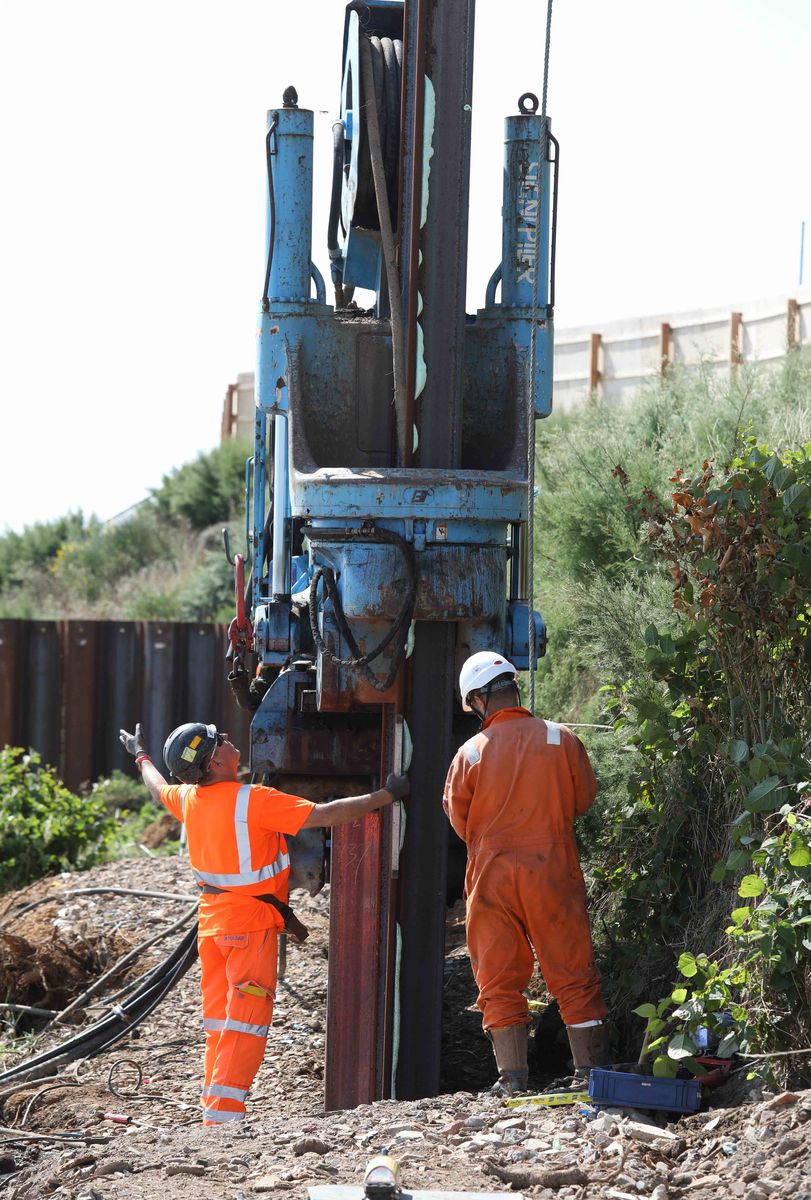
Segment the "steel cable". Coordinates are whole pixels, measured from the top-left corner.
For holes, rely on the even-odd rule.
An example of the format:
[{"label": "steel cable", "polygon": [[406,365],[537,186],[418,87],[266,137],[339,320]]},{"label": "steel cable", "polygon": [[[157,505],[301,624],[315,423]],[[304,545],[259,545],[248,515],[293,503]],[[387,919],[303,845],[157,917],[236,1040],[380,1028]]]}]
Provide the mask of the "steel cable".
[{"label": "steel cable", "polygon": [[540,225],[544,171],[548,150],[547,104],[552,8],[552,0],[547,0],[547,9],[538,169],[539,173],[538,205],[536,221],[532,294],[529,366],[529,397],[527,431],[527,553],[529,706],[534,716],[536,704],[535,670],[536,636],[534,617],[534,518],[535,496],[536,422],[535,412],[537,395],[536,368],[539,283],[541,250]]}]

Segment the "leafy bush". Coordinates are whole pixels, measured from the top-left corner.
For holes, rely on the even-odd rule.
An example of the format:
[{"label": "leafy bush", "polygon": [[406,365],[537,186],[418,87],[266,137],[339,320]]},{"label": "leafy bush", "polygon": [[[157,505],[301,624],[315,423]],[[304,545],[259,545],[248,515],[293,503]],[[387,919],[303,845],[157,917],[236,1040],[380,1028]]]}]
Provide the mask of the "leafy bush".
[{"label": "leafy bush", "polygon": [[0,751],[0,893],[23,886],[36,879],[55,871],[84,868],[92,864],[103,850],[110,835],[113,823],[102,800],[93,796],[80,797],[69,791],[35,752],[7,747]]},{"label": "leafy bush", "polygon": [[161,486],[152,493],[159,510],[164,517],[184,519],[194,530],[202,530],[215,523],[223,523],[243,508],[245,463],[249,450],[243,442],[229,441],[173,471],[163,479]]},{"label": "leafy bush", "polygon": [[[808,614],[788,607],[807,591],[805,535],[786,525],[785,489],[802,485],[788,497],[792,520],[803,521],[808,451],[798,451],[811,429],[811,357],[797,353],[776,371],[741,372],[730,381],[708,373],[675,373],[646,389],[634,406],[616,411],[597,404],[541,427],[539,455],[540,503],[537,550],[539,604],[550,626],[550,649],[538,676],[539,710],[568,721],[609,721],[613,733],[583,731],[600,784],[597,802],[578,829],[590,891],[596,943],[625,1057],[638,1052],[642,1031],[630,1010],[636,1005],[648,1021],[652,1057],[673,1061],[663,1045],[685,1058],[698,1025],[721,1026],[720,1013],[733,1013],[736,1043],[743,1049],[790,1048],[809,1035],[804,1014],[811,996],[807,917],[806,810],[798,786],[808,779],[807,716],[799,705],[797,681],[809,675],[800,657],[797,677],[785,665],[798,650],[781,626],[751,624],[749,636],[764,654],[757,676],[744,672],[733,725],[727,679],[750,652],[741,641],[724,663],[715,651],[703,608],[691,615],[673,605],[673,585],[691,570],[669,557],[663,538],[647,536],[655,513],[672,523],[673,493],[685,490],[685,474],[671,482],[680,463],[698,487],[708,455],[715,455],[712,486],[720,491],[742,470],[773,488],[764,500],[788,549],[775,591],[776,611],[797,624],[791,637],[804,636]],[[742,558],[734,581],[740,601],[759,613],[768,592],[761,564]],[[679,519],[691,535],[699,577],[691,577],[694,605],[713,596],[703,539],[692,530],[699,513],[679,508]],[[750,698],[766,684],[766,710],[784,713],[783,732],[744,728]],[[757,802],[776,804],[766,816],[745,809],[751,790],[777,775],[780,782]],[[714,549],[716,573],[730,543],[744,535],[733,499],[727,541]],[[777,459],[747,461],[751,432],[778,448]],[[734,645],[718,615],[723,645]],[[758,898],[737,890],[763,887]],[[779,679],[783,697],[767,689]]]},{"label": "leafy bush", "polygon": [[[661,688],[658,697],[640,696],[632,683],[624,696],[641,722],[633,739],[648,762],[646,793],[654,812],[665,816],[657,798],[660,773],[674,763],[690,786],[683,812],[696,802],[715,829],[704,841],[713,851],[711,881],[722,886],[734,905],[726,920],[721,945],[709,956],[684,952],[678,966],[688,982],[684,1000],[674,1010],[678,1054],[695,1046],[692,1035],[699,1024],[712,1025],[712,1015],[731,1008],[739,1030],[727,1043],[748,1049],[781,1046],[809,1032],[808,1001],[811,973],[811,750],[808,736],[811,702],[807,687],[811,648],[811,460],[811,443],[799,451],[774,454],[751,441],[723,472],[707,461],[693,478],[678,470],[671,480],[673,494],[665,504],[647,494],[648,539],[666,565],[673,582],[673,607],[681,616],[677,638],[651,627],[646,632],[646,659]],[[705,891],[709,855],[696,870]],[[662,1031],[652,1048],[668,1041]]]},{"label": "leafy bush", "polygon": [[85,528],[84,518],[78,511],[49,522],[38,523],[25,527],[21,534],[10,531],[0,537],[0,590],[4,590],[18,581],[21,573],[28,567],[41,567],[53,559],[64,543],[82,536]]}]

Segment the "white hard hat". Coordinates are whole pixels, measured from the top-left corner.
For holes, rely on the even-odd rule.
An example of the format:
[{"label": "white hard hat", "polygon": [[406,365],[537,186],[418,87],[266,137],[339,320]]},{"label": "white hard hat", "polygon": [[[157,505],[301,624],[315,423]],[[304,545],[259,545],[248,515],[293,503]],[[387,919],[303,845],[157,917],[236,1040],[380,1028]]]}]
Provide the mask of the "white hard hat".
[{"label": "white hard hat", "polygon": [[505,674],[516,676],[517,668],[503,656],[490,651],[482,651],[474,654],[464,662],[459,679],[459,687],[464,709],[469,710],[467,699],[471,692],[485,689],[488,683]]}]

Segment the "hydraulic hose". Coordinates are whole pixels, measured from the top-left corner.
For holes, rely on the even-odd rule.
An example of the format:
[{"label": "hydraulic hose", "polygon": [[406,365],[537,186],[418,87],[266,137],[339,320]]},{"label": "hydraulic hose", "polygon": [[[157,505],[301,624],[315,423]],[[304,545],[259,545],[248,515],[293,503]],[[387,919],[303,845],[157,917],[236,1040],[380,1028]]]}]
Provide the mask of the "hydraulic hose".
[{"label": "hydraulic hose", "polygon": [[[314,545],[319,541],[360,541],[365,542],[384,541],[397,546],[405,562],[408,575],[408,586],[401,608],[388,632],[376,647],[366,654],[362,653],[344,614],[332,567],[317,567],[310,584],[309,601],[310,627],[314,642],[319,651],[338,666],[362,670],[366,678],[377,691],[387,691],[394,682],[404,654],[409,630],[416,602],[418,580],[415,554],[412,546],[397,534],[390,530],[377,528],[372,537],[349,530],[328,530],[306,527],[303,531]],[[331,601],[340,634],[350,649],[351,657],[342,659],[334,654],[327,645],[318,627],[318,585],[323,578],[327,596]],[[380,657],[395,639],[400,639],[386,679],[381,681],[370,669],[370,663]]]}]

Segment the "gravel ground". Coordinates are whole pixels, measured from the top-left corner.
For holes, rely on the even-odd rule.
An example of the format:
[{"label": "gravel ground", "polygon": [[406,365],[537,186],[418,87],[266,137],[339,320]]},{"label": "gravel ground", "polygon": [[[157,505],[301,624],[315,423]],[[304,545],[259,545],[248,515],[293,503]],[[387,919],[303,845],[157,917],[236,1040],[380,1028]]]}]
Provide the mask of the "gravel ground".
[{"label": "gravel ground", "polygon": [[[470,1089],[415,1102],[386,1101],[338,1113],[323,1113],[323,1073],[328,913],[328,893],[312,898],[298,892],[295,906],[312,933],[305,947],[289,946],[287,978],[280,986],[268,1052],[249,1099],[249,1120],[242,1127],[201,1128],[197,1104],[202,1047],[196,966],[143,1025],[113,1050],[60,1076],[62,1087],[40,1080],[12,1092],[0,1085],[0,1189],[13,1200],[61,1197],[71,1200],[245,1200],[267,1192],[306,1197],[307,1188],[325,1184],[358,1185],[370,1156],[385,1149],[400,1161],[406,1190],[497,1191],[566,1200],[648,1198],[652,1200],[722,1197],[811,1199],[811,1092],[773,1096],[743,1084],[715,1092],[710,1110],[667,1124],[644,1113],[524,1105],[517,1109]],[[188,866],[176,857],[117,863],[39,883],[0,904],[0,980],[9,1000],[60,1008],[67,992],[75,995],[121,955],[182,916],[187,902],[104,895],[64,897],[77,887],[134,887],[189,895]],[[464,950],[461,909],[449,914],[444,1084],[474,1089],[495,1075],[472,1004],[475,995]],[[5,1067],[66,1037],[64,1029],[5,1042]],[[135,976],[162,958],[179,934],[172,934],[139,957],[128,970]],[[3,925],[5,911],[55,893],[61,897]],[[102,1001],[76,1022],[100,1016],[107,1006]],[[122,984],[127,974],[116,977],[107,994]],[[130,1118],[127,1124],[112,1122],[109,1115]],[[62,963],[56,979],[48,963]],[[62,1141],[20,1137],[30,1133]]]}]

